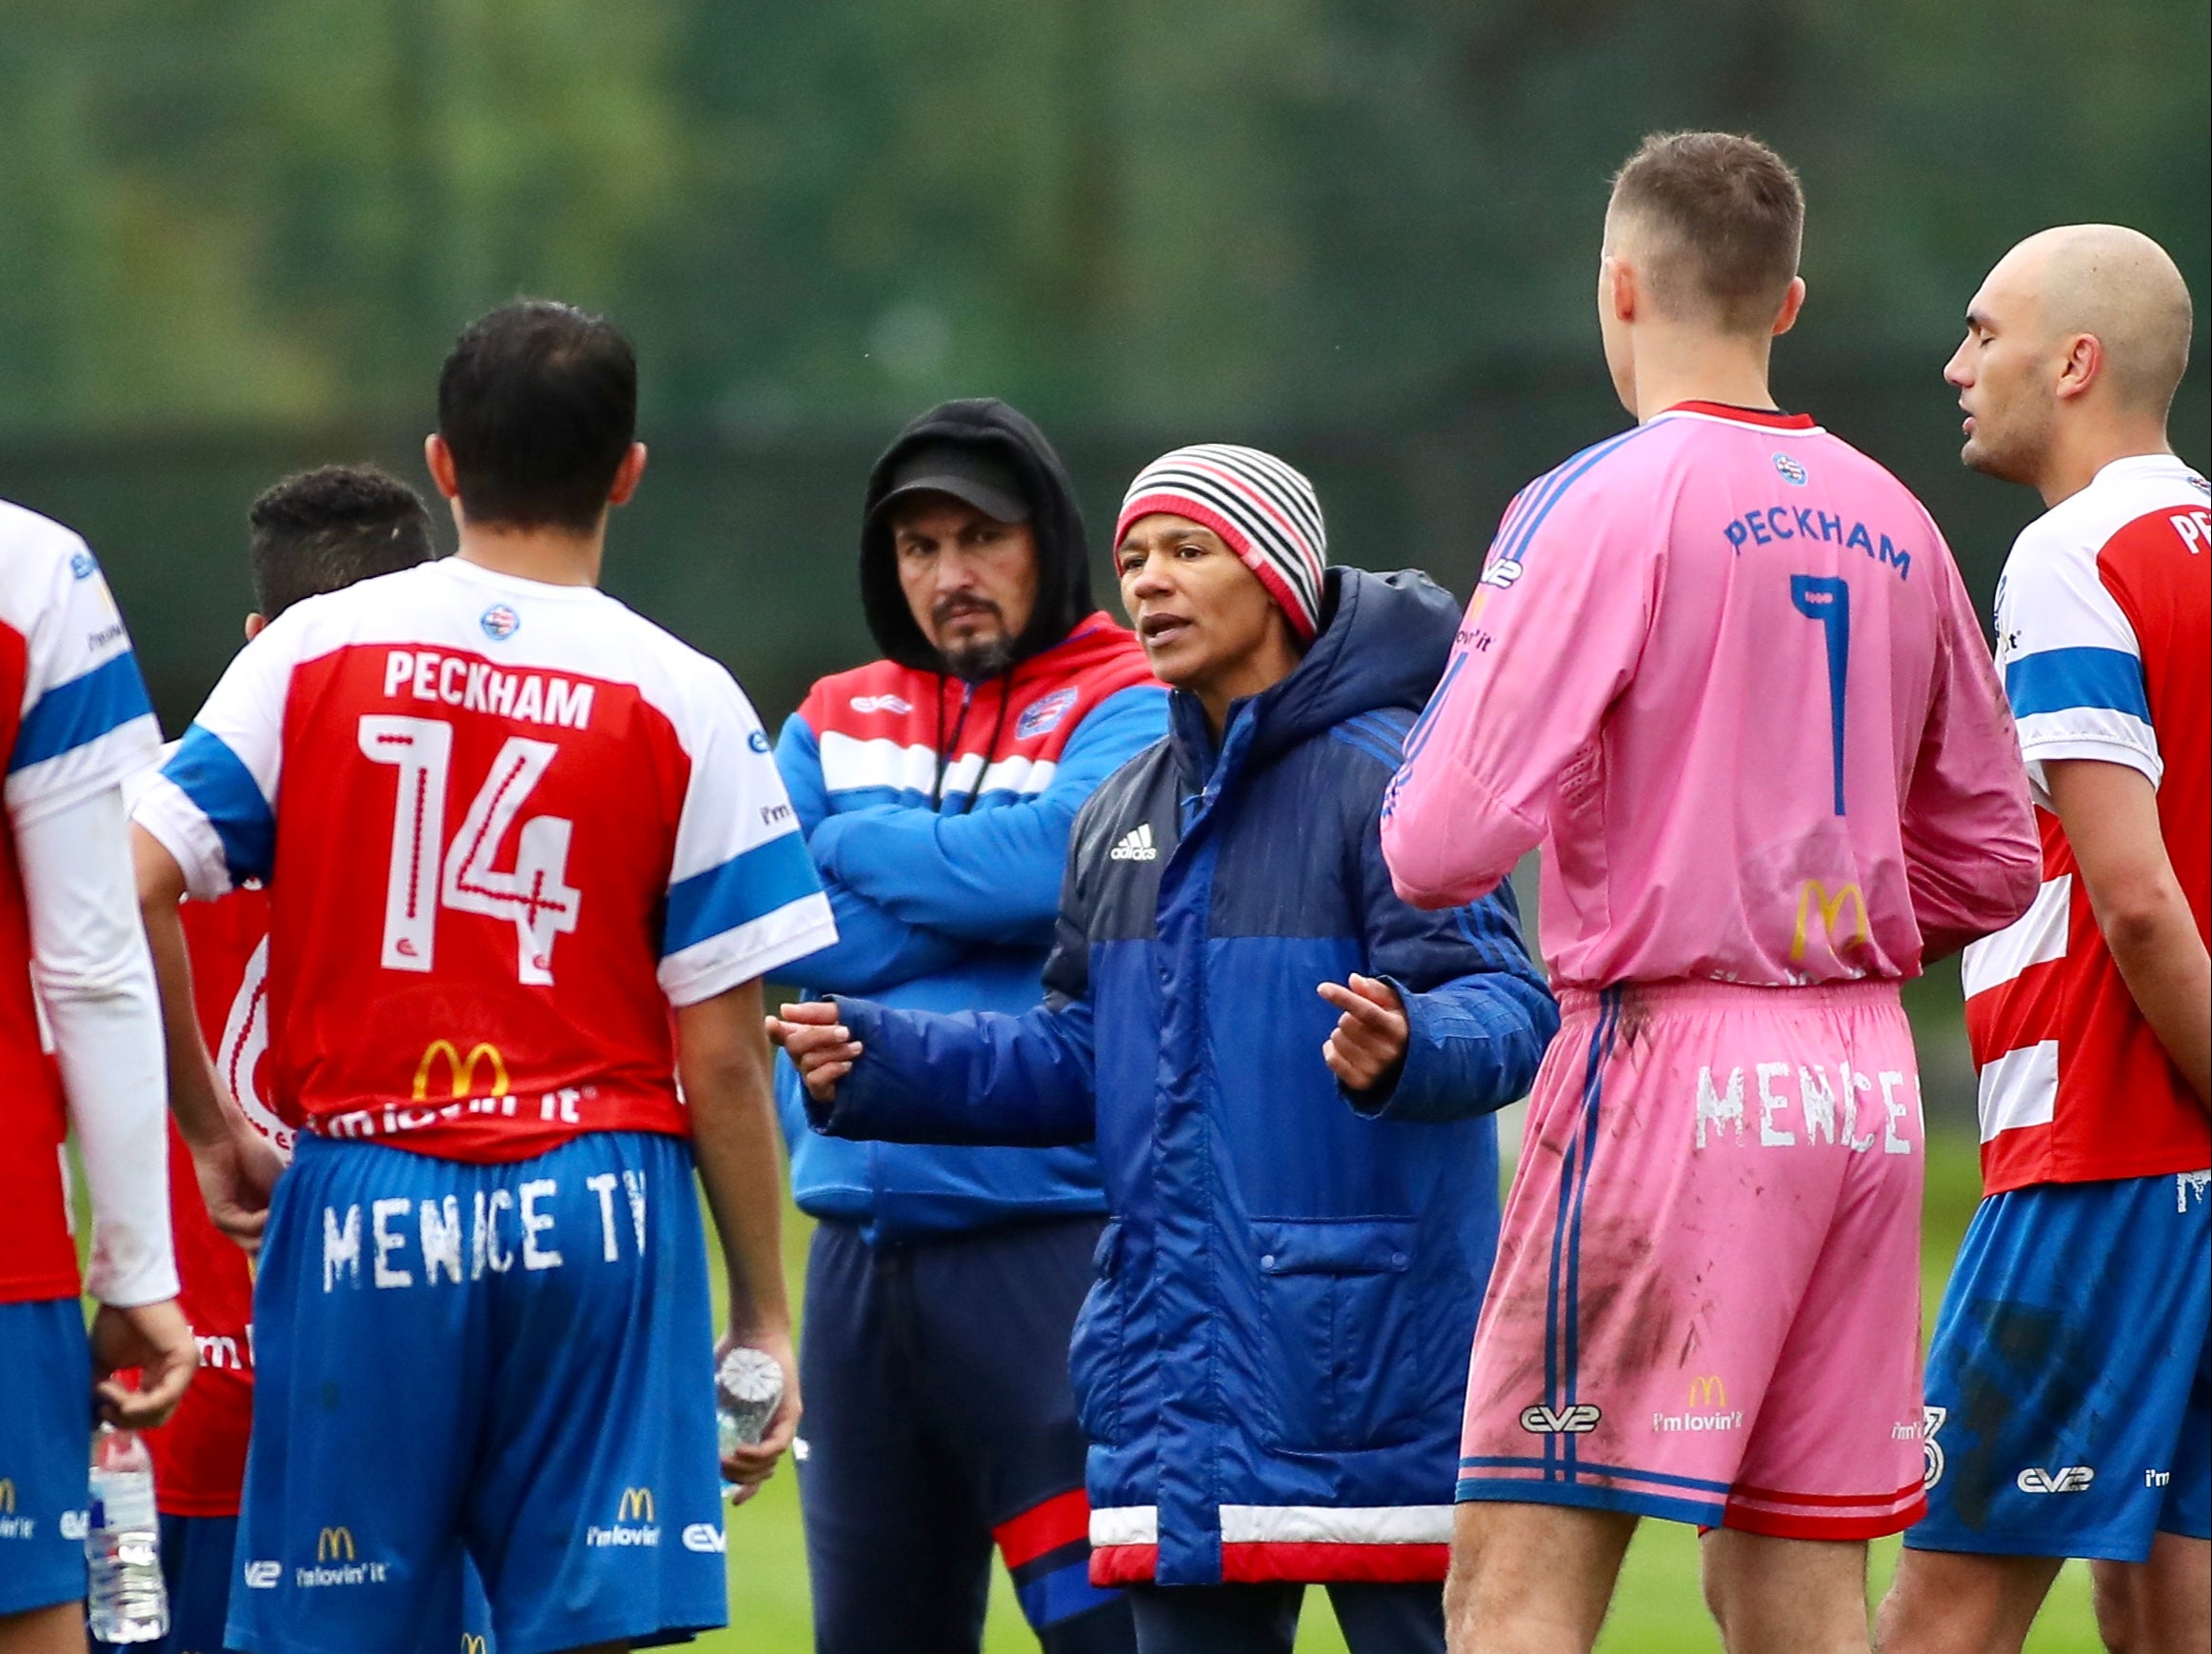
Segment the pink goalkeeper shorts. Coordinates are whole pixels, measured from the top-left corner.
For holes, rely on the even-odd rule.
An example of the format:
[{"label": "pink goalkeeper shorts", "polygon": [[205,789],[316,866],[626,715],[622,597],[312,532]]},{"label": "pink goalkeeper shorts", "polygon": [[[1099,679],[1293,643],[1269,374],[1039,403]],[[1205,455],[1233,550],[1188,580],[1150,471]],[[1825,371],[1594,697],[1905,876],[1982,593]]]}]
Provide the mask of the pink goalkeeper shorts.
[{"label": "pink goalkeeper shorts", "polygon": [[1919,1255],[1924,1139],[1914,1049],[1894,982],[1800,988],[1670,984],[1562,993],[1564,1023],[1540,1072],[1471,1363],[1457,1498],[1581,1505],[1793,1538],[1851,1540],[1902,1531],[1923,1511]]}]

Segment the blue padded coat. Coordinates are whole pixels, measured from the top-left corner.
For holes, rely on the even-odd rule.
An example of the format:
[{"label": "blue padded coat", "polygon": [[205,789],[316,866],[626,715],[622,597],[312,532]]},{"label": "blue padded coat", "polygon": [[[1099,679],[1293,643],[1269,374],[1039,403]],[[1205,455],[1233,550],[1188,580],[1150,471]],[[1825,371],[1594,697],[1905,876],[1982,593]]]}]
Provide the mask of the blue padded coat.
[{"label": "blue padded coat", "polygon": [[[1445,1572],[1466,1360],[1499,1231],[1498,1154],[1492,1111],[1524,1092],[1557,1024],[1556,1006],[1524,946],[1509,887],[1464,909],[1424,913],[1397,899],[1379,849],[1378,813],[1406,732],[1444,668],[1460,606],[1423,576],[1330,569],[1321,633],[1290,677],[1233,708],[1218,748],[1193,698],[1173,696],[1169,736],[1111,775],[1077,816],[1044,1006],[1024,1015],[916,1012],[840,998],[841,1016],[867,1049],[828,1107],[808,1101],[817,1130],[920,1143],[1097,1144],[1110,1216],[1070,1356],[1085,1431],[1096,1581],[1432,1580]],[[1403,1067],[1368,1095],[1344,1093],[1320,1055],[1337,1014],[1315,990],[1356,970],[1393,982],[1412,1030]]]}]

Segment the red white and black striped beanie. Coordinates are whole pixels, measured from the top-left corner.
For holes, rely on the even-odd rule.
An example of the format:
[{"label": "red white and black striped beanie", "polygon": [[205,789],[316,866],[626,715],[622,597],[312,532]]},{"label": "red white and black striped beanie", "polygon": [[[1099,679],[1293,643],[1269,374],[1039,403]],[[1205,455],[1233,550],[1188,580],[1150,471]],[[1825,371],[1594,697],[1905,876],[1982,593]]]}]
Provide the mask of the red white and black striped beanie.
[{"label": "red white and black striped beanie", "polygon": [[1226,444],[1201,444],[1175,449],[1146,466],[1129,487],[1116,521],[1116,545],[1134,521],[1160,511],[1189,519],[1215,532],[1262,583],[1304,639],[1310,641],[1317,633],[1326,553],[1325,533],[1319,501],[1307,477],[1275,457],[1251,448]]}]

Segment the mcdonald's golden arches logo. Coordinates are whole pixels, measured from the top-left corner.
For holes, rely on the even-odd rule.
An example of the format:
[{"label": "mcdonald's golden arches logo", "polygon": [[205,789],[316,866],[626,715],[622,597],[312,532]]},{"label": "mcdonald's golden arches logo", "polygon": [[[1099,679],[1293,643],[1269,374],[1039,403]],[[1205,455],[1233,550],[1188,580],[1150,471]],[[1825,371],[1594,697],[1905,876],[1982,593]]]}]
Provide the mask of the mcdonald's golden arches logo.
[{"label": "mcdonald's golden arches logo", "polygon": [[1724,1383],[1719,1375],[1708,1374],[1691,1379],[1686,1399],[1687,1405],[1693,1408],[1701,1406],[1725,1410],[1727,1400]]},{"label": "mcdonald's golden arches logo", "polygon": [[[1842,885],[1832,895],[1822,881],[1808,878],[1801,886],[1790,954],[1792,962],[1803,962],[1808,943],[1812,918],[1817,914],[1832,953],[1841,954],[1844,946],[1865,946],[1870,940],[1869,919],[1862,887],[1854,881]],[[1843,942],[1838,943],[1838,923],[1848,904],[1855,915],[1850,932]]]},{"label": "mcdonald's golden arches logo", "polygon": [[324,1526],[319,1532],[316,1548],[317,1563],[356,1561],[356,1546],[349,1526]]},{"label": "mcdonald's golden arches logo", "polygon": [[464,1059],[453,1043],[443,1038],[432,1041],[426,1048],[416,1069],[412,1086],[412,1099],[419,1104],[428,1099],[432,1072],[439,1059],[443,1057],[449,1078],[448,1099],[457,1101],[476,1094],[476,1080],[480,1063],[490,1077],[491,1086],[486,1095],[502,1098],[508,1094],[509,1078],[501,1051],[491,1044],[479,1042],[471,1046]]},{"label": "mcdonald's golden arches logo", "polygon": [[11,1479],[0,1477],[0,1514],[12,1515],[16,1513],[17,1504],[16,1488]]},{"label": "mcdonald's golden arches logo", "polygon": [[625,1489],[622,1495],[617,1517],[618,1522],[640,1522],[649,1524],[656,1520],[654,1496],[650,1488],[632,1486]]},{"label": "mcdonald's golden arches logo", "polygon": [[462,1654],[487,1654],[488,1648],[487,1641],[481,1634],[463,1633],[460,1644]]}]

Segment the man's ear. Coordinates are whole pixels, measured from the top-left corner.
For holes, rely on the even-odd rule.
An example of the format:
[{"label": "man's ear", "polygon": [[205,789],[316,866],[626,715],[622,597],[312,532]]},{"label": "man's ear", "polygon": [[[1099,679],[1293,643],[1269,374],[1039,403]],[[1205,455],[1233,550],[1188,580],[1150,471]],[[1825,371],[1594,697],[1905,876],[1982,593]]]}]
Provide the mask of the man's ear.
[{"label": "man's ear", "polygon": [[1624,324],[1636,321],[1641,297],[1636,267],[1624,254],[1613,253],[1604,256],[1602,265],[1606,289],[1606,301],[1615,319]]},{"label": "man's ear", "polygon": [[269,625],[269,619],[257,611],[248,613],[244,623],[244,635],[247,642],[251,643]]},{"label": "man's ear", "polygon": [[448,501],[457,501],[459,495],[457,473],[450,449],[442,435],[434,432],[426,437],[424,448],[426,467],[439,494]]},{"label": "man's ear", "polygon": [[2053,392],[2060,401],[2070,400],[2087,392],[2102,375],[2103,352],[2102,341],[2093,334],[2080,333],[2066,339],[2059,362],[2059,371]]},{"label": "man's ear", "polygon": [[609,507],[620,507],[628,504],[637,488],[647,466],[648,448],[643,443],[633,442],[619,464],[610,488],[608,501]]},{"label": "man's ear", "polygon": [[1799,319],[1807,291],[1804,280],[1801,276],[1793,278],[1776,316],[1771,331],[1776,337],[1788,332]]}]

